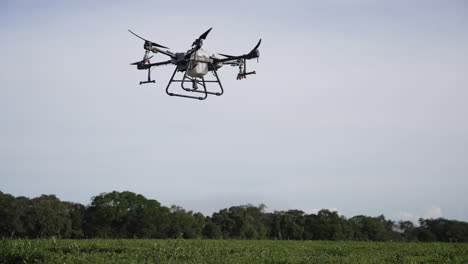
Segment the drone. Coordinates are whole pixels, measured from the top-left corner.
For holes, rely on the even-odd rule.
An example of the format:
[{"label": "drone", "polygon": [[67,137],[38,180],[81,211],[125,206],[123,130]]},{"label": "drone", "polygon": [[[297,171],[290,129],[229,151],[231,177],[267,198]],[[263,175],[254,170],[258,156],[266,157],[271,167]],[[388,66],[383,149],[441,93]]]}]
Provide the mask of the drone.
[{"label": "drone", "polygon": [[[257,63],[260,54],[258,49],[261,43],[261,38],[253,49],[247,54],[236,56],[218,53],[222,58],[212,55],[210,56],[208,52],[202,49],[203,42],[213,28],[210,28],[196,39],[188,51],[174,53],[168,50],[169,48],[146,39],[129,30],[129,32],[144,41],[144,47],[145,52],[142,60],[137,62],[132,63],[129,65],[136,65],[138,70],[147,70],[147,81],[140,81],[140,85],[156,82],[151,79],[151,74],[152,68],[171,64],[175,65],[175,69],[166,87],[166,95],[194,99],[204,100],[210,95],[221,96],[224,92],[217,70],[224,65],[229,65],[240,68],[237,76],[237,80],[245,79],[249,75],[256,74],[255,70],[248,72],[246,66],[247,60],[253,59],[257,58]],[[160,53],[169,57],[169,60],[152,63],[149,61],[154,55],[150,56],[150,53]],[[214,83],[219,85],[219,89],[215,90],[207,90],[207,83]],[[180,83],[182,90],[175,92],[170,86],[174,83]],[[205,76],[211,71],[215,78],[210,80],[205,80]],[[182,79],[175,79],[177,71],[183,73]]]}]

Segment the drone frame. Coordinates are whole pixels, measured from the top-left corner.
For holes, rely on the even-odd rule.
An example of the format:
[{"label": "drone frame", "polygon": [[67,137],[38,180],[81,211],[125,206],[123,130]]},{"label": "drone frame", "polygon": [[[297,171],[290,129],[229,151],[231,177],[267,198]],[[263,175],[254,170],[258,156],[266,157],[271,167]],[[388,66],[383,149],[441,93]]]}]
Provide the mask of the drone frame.
[{"label": "drone frame", "polygon": [[[237,81],[246,78],[246,75],[255,74],[257,72],[246,72],[246,62],[251,59],[259,57],[259,53],[258,48],[261,42],[261,38],[255,48],[248,53],[240,56],[232,56],[219,53],[223,58],[210,57],[210,61],[198,61],[208,64],[208,71],[212,71],[215,78],[214,80],[205,80],[205,72],[199,76],[195,77],[187,74],[187,63],[194,60],[189,59],[193,53],[201,49],[203,42],[212,28],[210,28],[194,41],[191,49],[184,53],[173,53],[168,50],[162,50],[165,46],[149,41],[129,30],[130,33],[145,41],[144,45],[145,55],[142,61],[131,63],[131,65],[136,65],[139,70],[148,69],[147,81],[140,81],[140,85],[148,83],[155,83],[155,80],[151,80],[151,75],[152,67],[170,64],[175,64],[176,66],[174,71],[166,87],[166,93],[170,96],[174,96],[193,99],[205,100],[210,95],[220,96],[224,94],[224,90],[216,69],[224,65],[239,66],[239,73],[237,76]],[[170,60],[150,64],[149,60],[152,56],[148,58],[149,52],[160,53],[170,57]],[[176,82],[181,84],[181,89],[187,93],[181,93],[170,91],[171,85]],[[219,91],[207,91],[207,83],[217,83],[219,86]],[[174,79],[178,71],[184,72],[182,79]],[[203,94],[203,96],[198,96],[190,95],[190,93],[196,93]],[[192,88],[185,87],[187,83],[192,83]],[[199,85],[203,87],[203,91],[198,89]]]},{"label": "drone frame", "polygon": [[[208,94],[212,95],[221,96],[224,92],[223,87],[216,70],[212,63],[209,63],[209,67],[213,69],[212,71],[214,76],[215,76],[216,80],[207,80],[203,77],[198,77],[202,80],[200,81],[195,77],[187,76],[187,71],[185,70],[183,78],[178,80],[174,78],[177,72],[180,71],[178,66],[176,66],[174,72],[171,77],[166,88],[166,93],[170,96],[175,96],[194,99],[204,100],[207,98]],[[169,88],[173,82],[181,82],[181,87],[184,91],[188,92],[203,93],[204,97],[193,96],[186,94],[182,94],[171,92],[169,92]],[[220,88],[220,92],[207,91],[206,83],[217,83]],[[186,82],[192,82],[192,87],[191,89],[184,86]],[[198,85],[202,86],[204,91],[200,91],[197,87]]]}]

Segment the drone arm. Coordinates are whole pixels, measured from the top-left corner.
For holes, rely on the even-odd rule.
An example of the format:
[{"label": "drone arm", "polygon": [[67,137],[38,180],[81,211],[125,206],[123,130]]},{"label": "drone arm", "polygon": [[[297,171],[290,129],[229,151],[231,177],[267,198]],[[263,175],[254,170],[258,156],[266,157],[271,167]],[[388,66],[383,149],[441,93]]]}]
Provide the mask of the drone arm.
[{"label": "drone arm", "polygon": [[221,59],[215,58],[214,59],[214,63],[219,63],[232,64],[234,65],[238,63],[236,63],[234,62],[243,59],[251,59],[246,57],[248,55],[242,55],[240,56],[233,56],[226,58]]},{"label": "drone arm", "polygon": [[221,55],[226,57],[227,58],[219,59],[215,58],[214,61],[214,63],[222,63],[231,61],[244,60],[248,59],[246,60],[257,58],[259,57],[259,53],[258,48],[259,47],[261,43],[261,39],[260,39],[256,46],[247,54],[246,54],[239,56],[234,56],[219,54]]},{"label": "drone arm", "polygon": [[175,58],[175,54],[173,53],[168,50],[164,50],[154,47],[152,47],[151,50],[154,53],[160,53],[168,56],[172,58]]},{"label": "drone arm", "polygon": [[170,64],[172,61],[173,60],[169,60],[167,61],[166,61],[154,63],[149,64],[148,67],[159,66]]},{"label": "drone arm", "polygon": [[231,56],[222,59],[214,58],[214,63],[223,63],[227,62],[227,63],[240,60],[245,60],[245,59],[249,60],[251,59],[258,58],[259,57],[258,52],[257,50],[254,50],[248,54],[246,54],[239,56]]}]

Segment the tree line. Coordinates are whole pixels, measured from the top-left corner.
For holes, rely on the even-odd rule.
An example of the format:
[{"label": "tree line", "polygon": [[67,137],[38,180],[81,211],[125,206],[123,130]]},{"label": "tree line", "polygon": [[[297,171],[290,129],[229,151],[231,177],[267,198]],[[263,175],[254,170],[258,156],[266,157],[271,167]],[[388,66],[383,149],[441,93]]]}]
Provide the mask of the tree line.
[{"label": "tree line", "polygon": [[344,217],[336,212],[324,209],[315,214],[307,214],[300,210],[265,212],[266,206],[242,205],[223,209],[208,216],[183,209],[177,206],[168,207],[161,205],[158,201],[146,198],[142,195],[127,191],[103,193],[93,197],[90,205],[61,201],[54,195],[43,195],[31,199],[22,196],[16,197],[0,191],[0,237],[31,238],[57,237],[66,238],[171,238],[248,239],[309,240],[360,240],[383,241],[423,241],[468,242],[468,222],[444,219],[419,219],[419,225],[415,226],[411,221],[401,221],[397,222],[387,219],[382,215],[375,217],[360,215],[349,218]]}]

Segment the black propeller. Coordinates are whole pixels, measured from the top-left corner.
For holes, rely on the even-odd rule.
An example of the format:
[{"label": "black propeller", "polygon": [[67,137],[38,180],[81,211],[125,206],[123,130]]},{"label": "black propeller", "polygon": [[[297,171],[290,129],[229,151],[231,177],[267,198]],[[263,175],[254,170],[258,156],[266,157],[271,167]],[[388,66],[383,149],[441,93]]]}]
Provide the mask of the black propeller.
[{"label": "black propeller", "polygon": [[254,58],[259,56],[259,54],[258,49],[261,43],[261,39],[260,39],[256,46],[251,50],[248,54],[240,56],[236,56],[224,54],[218,53],[218,54],[227,58],[235,58],[245,56],[248,58]]},{"label": "black propeller", "polygon": [[260,39],[256,46],[247,54],[248,59],[249,58],[257,58],[259,57],[259,53],[258,48],[260,45],[262,40]]},{"label": "black propeller", "polygon": [[127,30],[131,33],[137,37],[145,41],[145,46],[153,46],[157,47],[164,48],[168,49],[169,48],[151,41],[145,39],[131,31],[132,30]]},{"label": "black propeller", "polygon": [[261,38],[257,44],[253,49],[254,50],[258,49],[259,45],[260,46],[262,40]]},{"label": "black propeller", "polygon": [[211,27],[210,29],[209,29],[201,35],[200,35],[199,39],[206,39],[207,35],[209,34],[212,29]]},{"label": "black propeller", "polygon": [[228,58],[232,58],[236,56],[234,56],[225,54],[217,53],[220,55]]},{"label": "black propeller", "polygon": [[149,60],[154,56],[151,56],[147,58],[137,62],[132,63],[129,65],[137,65],[144,62],[144,61]]},{"label": "black propeller", "polygon": [[186,53],[185,58],[189,58],[192,54],[201,48],[203,44],[203,40],[206,39],[207,36],[212,29],[211,27],[210,29],[209,29],[201,35],[200,36],[200,37],[193,42],[192,47],[192,48]]},{"label": "black propeller", "polygon": [[192,47],[195,46],[197,46],[197,48],[200,48],[202,44],[202,40],[205,40],[207,36],[210,32],[213,29],[211,28],[209,29],[201,35],[200,36],[200,37],[193,42]]}]

